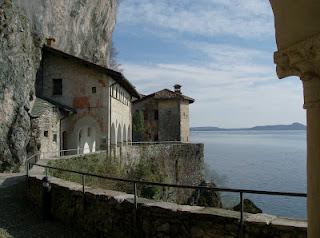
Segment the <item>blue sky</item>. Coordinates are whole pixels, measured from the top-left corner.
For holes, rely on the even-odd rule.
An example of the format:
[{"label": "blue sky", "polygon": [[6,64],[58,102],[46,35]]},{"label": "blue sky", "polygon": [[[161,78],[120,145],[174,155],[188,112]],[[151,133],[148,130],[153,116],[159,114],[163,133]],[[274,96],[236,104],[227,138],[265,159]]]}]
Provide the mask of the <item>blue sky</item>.
[{"label": "blue sky", "polygon": [[122,66],[125,75],[137,88],[141,93],[146,94],[166,88],[171,89],[175,83],[181,84],[183,93],[196,99],[195,103],[190,105],[190,120],[191,126],[202,126],[241,127],[268,124],[291,123],[296,121],[305,123],[305,113],[302,107],[303,102],[301,81],[297,78],[277,79],[273,62],[273,53],[276,49],[272,11],[267,0],[134,0],[122,0],[119,7],[117,22],[113,37],[115,46],[118,51],[118,61]]}]

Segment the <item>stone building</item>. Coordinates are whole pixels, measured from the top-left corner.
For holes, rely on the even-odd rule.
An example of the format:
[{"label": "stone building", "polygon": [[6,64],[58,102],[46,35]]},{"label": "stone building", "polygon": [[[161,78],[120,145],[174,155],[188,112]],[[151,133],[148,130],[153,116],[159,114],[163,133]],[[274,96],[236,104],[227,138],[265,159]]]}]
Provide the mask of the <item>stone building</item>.
[{"label": "stone building", "polygon": [[143,113],[144,121],[144,130],[143,141],[174,141],[189,142],[189,104],[193,103],[195,100],[182,94],[180,85],[174,85],[174,91],[166,89],[144,96],[133,102],[133,113]]},{"label": "stone building", "polygon": [[131,103],[133,98],[139,98],[139,94],[126,78],[120,73],[68,54],[48,46],[43,47],[43,55],[40,68],[38,72],[36,83],[36,95],[37,97],[32,112],[34,120],[37,120],[40,131],[41,139],[40,152],[50,152],[60,150],[77,149],[78,152],[87,153],[102,149],[119,146],[132,140],[131,130],[132,126]]}]

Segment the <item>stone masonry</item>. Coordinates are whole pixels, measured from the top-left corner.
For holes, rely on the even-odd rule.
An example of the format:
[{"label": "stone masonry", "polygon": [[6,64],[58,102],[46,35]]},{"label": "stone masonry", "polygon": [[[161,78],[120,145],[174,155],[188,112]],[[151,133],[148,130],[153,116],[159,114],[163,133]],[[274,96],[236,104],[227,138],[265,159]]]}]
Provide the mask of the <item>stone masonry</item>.
[{"label": "stone masonry", "polygon": [[[218,238],[223,238],[227,237],[232,238],[238,237],[239,227],[239,212],[215,208],[207,208],[195,206],[178,205],[174,203],[160,202],[144,199],[138,199],[138,206],[135,213],[133,195],[115,191],[94,189],[85,186],[85,194],[82,193],[82,186],[79,184],[68,182],[55,178],[50,178],[52,186],[52,190],[51,194],[52,198],[51,211],[53,217],[73,227],[78,227],[84,230],[89,237],[173,237],[184,238],[188,237],[201,238],[213,237]],[[263,214],[251,214],[245,213],[245,237],[270,238],[306,238],[306,222],[302,221],[294,220]],[[41,180],[42,176],[34,176],[29,178],[28,184],[30,201],[41,209],[42,204],[41,197]]]}]

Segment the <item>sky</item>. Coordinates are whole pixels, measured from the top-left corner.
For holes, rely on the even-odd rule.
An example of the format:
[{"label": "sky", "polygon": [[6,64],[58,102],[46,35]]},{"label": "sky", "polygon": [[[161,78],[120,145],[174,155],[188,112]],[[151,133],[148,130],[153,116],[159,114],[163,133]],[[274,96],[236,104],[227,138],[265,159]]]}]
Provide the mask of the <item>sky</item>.
[{"label": "sky", "polygon": [[172,89],[175,83],[182,84],[182,93],[197,100],[190,107],[190,126],[215,126],[231,128],[271,124],[289,124],[295,122],[305,123],[305,113],[303,109],[303,95],[301,81],[295,77],[279,80],[276,75],[275,66],[273,62],[273,53],[276,49],[273,15],[268,0],[122,0],[119,7],[116,26],[113,36],[113,41],[118,53],[117,59],[125,75],[136,87],[141,94],[148,94],[165,88]]}]

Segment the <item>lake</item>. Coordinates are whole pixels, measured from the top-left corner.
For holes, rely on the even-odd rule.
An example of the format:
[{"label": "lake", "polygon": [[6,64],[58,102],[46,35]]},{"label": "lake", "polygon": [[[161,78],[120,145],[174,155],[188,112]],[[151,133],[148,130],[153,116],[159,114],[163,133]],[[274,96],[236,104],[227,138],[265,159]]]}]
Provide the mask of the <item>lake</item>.
[{"label": "lake", "polygon": [[[306,192],[306,131],[297,131],[191,131],[191,141],[204,143],[205,155],[205,161],[207,169],[207,175],[208,179],[213,179],[217,186],[222,186],[231,188],[235,188],[289,192]],[[265,213],[287,217],[306,219],[306,198],[293,198],[263,195],[251,195],[245,194],[245,198],[251,199]],[[221,193],[224,206],[230,207],[239,203],[239,194]]]}]

